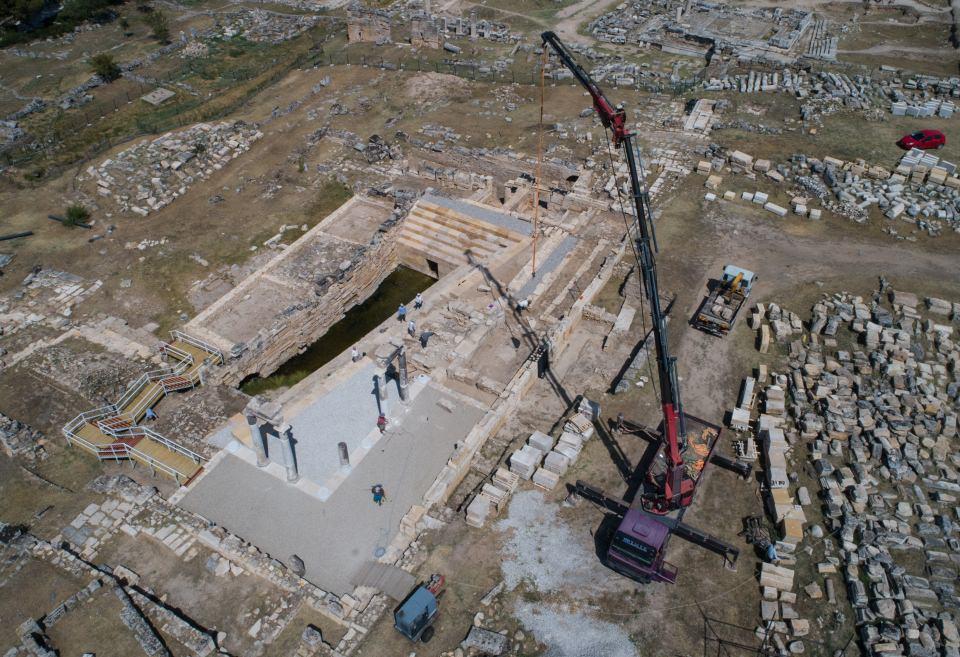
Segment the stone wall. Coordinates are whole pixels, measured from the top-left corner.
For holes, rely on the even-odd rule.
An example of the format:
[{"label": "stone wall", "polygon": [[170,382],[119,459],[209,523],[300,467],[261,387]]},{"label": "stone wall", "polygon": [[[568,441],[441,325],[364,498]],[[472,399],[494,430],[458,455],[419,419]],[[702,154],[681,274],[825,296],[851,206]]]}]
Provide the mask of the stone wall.
[{"label": "stone wall", "polygon": [[383,44],[391,42],[391,20],[389,15],[386,11],[364,7],[357,4],[350,7],[348,11],[348,39],[349,43],[365,42]]},{"label": "stone wall", "polygon": [[289,359],[300,353],[322,336],[354,306],[368,298],[399,264],[395,239],[387,237],[365,252],[362,260],[353,271],[350,277],[329,287],[323,296],[312,300],[305,300],[299,309],[284,319],[282,324],[274,327],[267,333],[261,332],[255,340],[247,343],[245,351],[237,357],[232,359],[220,370],[223,383],[230,385],[237,385],[250,375],[268,376]]},{"label": "stone wall", "polygon": [[[537,365],[535,361],[527,361],[517,372],[501,393],[488,412],[466,437],[461,448],[448,461],[423,497],[423,504],[413,506],[401,520],[401,531],[389,547],[382,561],[395,561],[401,557],[419,530],[418,525],[431,508],[444,504],[466,475],[474,459],[488,439],[496,434],[516,411],[528,391],[537,380]],[[570,338],[584,316],[584,309],[591,304],[596,296],[610,280],[626,249],[627,243],[622,241],[604,260],[597,274],[565,316],[547,332],[551,348],[551,360],[556,362],[569,344]]]}]

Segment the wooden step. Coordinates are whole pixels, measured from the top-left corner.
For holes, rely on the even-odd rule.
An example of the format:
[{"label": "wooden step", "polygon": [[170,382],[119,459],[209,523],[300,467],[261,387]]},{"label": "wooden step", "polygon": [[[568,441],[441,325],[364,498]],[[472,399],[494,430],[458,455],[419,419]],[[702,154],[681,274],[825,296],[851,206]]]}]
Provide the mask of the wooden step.
[{"label": "wooden step", "polygon": [[161,386],[167,391],[179,390],[192,387],[193,385],[190,380],[181,376],[169,376],[160,380]]},{"label": "wooden step", "polygon": [[105,418],[98,421],[98,428],[115,431],[131,427],[133,423],[129,418],[118,416],[107,418]]},{"label": "wooden step", "polygon": [[122,457],[126,458],[128,455],[127,447],[134,447],[143,440],[143,436],[129,436],[115,439],[113,443],[100,447],[98,452],[98,456],[103,457]]},{"label": "wooden step", "polygon": [[201,466],[188,457],[178,452],[174,451],[162,444],[147,437],[136,445],[137,453],[131,455],[135,460],[151,467],[149,457],[176,471],[185,479],[189,479],[199,470]]}]

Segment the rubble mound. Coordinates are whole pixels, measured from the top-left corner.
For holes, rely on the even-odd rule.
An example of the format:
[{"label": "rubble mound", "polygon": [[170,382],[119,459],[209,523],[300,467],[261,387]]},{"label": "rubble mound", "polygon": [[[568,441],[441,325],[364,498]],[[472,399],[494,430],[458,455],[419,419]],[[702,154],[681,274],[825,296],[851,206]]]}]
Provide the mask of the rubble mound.
[{"label": "rubble mound", "polygon": [[180,131],[168,133],[152,140],[145,140],[103,161],[98,167],[90,166],[80,180],[95,180],[99,196],[115,201],[119,212],[131,212],[143,216],[164,207],[183,194],[197,181],[204,180],[232,160],[248,150],[252,144],[263,136],[256,126],[240,121],[212,124],[202,123]]},{"label": "rubble mound", "polygon": [[[826,295],[814,304],[809,323],[794,322],[795,315],[773,305],[757,309],[760,324],[765,313],[780,343],[790,347],[784,370],[770,373],[774,381],[766,389],[757,428],[767,454],[767,475],[775,517],[781,524],[783,538],[776,543],[777,565],[763,563],[760,579],[764,592],[760,616],[770,623],[757,634],[772,632],[775,645],[784,647],[783,633],[794,639],[807,635],[813,623],[796,615],[793,566],[807,560],[817,574],[803,576],[805,594],[813,601],[824,597],[835,611],[837,580],[842,580],[858,623],[858,635],[867,654],[955,655],[960,639],[956,627],[956,568],[960,545],[955,538],[960,459],[956,450],[959,387],[955,377],[960,356],[954,336],[960,303],[890,289],[883,279],[872,299],[845,293]],[[798,480],[797,470],[811,468],[817,497],[804,486],[796,490],[797,506],[789,487]],[[819,505],[824,526],[803,527],[816,501]],[[802,652],[803,641],[791,641],[790,652]],[[817,539],[802,546],[807,534]],[[776,449],[780,466],[770,457]],[[768,378],[764,367],[758,381]]]},{"label": "rubble mound", "polygon": [[0,448],[8,457],[23,456],[31,460],[37,459],[42,460],[48,457],[44,448],[45,439],[42,433],[35,429],[0,413]]},{"label": "rubble mound", "polygon": [[315,15],[285,15],[259,9],[241,9],[222,18],[226,24],[221,27],[222,37],[227,39],[240,35],[252,42],[277,44],[296,37],[305,31],[313,27],[320,21],[320,17]]}]

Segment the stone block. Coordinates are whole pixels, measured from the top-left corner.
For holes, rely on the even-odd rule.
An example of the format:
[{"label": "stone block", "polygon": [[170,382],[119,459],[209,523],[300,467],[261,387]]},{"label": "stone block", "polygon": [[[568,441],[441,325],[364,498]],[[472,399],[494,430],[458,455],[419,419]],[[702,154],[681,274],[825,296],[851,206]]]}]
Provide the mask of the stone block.
[{"label": "stone block", "polygon": [[760,609],[761,618],[766,621],[776,620],[779,619],[779,602],[766,600],[761,600]]},{"label": "stone block", "polygon": [[553,490],[559,482],[559,475],[547,469],[541,467],[537,469],[532,478],[534,485],[546,490]]},{"label": "stone block", "polygon": [[[929,312],[940,315],[949,316],[952,311],[952,304],[945,300],[932,297],[927,297],[926,302]],[[92,517],[90,522],[93,522]]]},{"label": "stone block", "polygon": [[804,587],[804,591],[810,599],[817,600],[822,599],[823,595],[823,592],[820,586],[817,582],[812,582]]},{"label": "stone block", "polygon": [[759,343],[759,349],[760,353],[768,353],[771,339],[771,335],[769,325],[763,323],[760,328]]},{"label": "stone block", "polygon": [[539,431],[534,431],[528,439],[527,443],[545,453],[553,449],[556,441],[550,436]]},{"label": "stone block", "polygon": [[753,164],[753,157],[747,154],[737,150],[730,153],[729,158],[731,162],[745,168],[751,168]]},{"label": "stone block", "polygon": [[771,202],[767,202],[763,206],[766,210],[775,214],[782,217],[787,214],[787,209],[780,206]]},{"label": "stone block", "polygon": [[551,451],[546,455],[543,467],[561,476],[565,474],[570,464],[570,459],[561,453],[556,451]]},{"label": "stone block", "polygon": [[750,413],[748,410],[741,408],[736,408],[731,411],[730,424],[731,428],[737,431],[749,431]]}]

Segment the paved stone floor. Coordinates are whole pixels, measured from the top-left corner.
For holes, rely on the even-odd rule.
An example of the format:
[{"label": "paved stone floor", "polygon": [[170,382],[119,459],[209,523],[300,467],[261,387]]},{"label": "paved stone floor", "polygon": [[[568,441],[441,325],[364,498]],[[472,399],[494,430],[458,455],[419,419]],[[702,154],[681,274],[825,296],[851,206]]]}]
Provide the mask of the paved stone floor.
[{"label": "paved stone floor", "polygon": [[[410,408],[371,449],[325,502],[229,452],[205,474],[182,499],[179,504],[247,539],[283,562],[294,553],[305,562],[307,579],[324,589],[341,595],[352,590],[351,578],[373,557],[377,547],[386,547],[397,533],[402,515],[420,500],[452,453],[455,442],[462,441],[484,411],[451,395],[431,383],[413,399]],[[388,499],[381,508],[373,504],[370,488],[377,483],[384,485]],[[452,412],[437,404],[442,400],[449,402]]]},{"label": "paved stone floor", "polygon": [[[319,484],[326,482],[339,468],[338,442],[346,442],[349,453],[353,454],[369,434],[376,429],[376,423],[379,412],[372,379],[378,370],[374,362],[368,362],[349,376],[339,378],[334,388],[311,398],[284,419],[292,425],[297,462],[301,476]],[[268,433],[267,448],[270,460],[280,464],[285,463],[280,442],[276,435]],[[399,397],[396,386],[392,384],[390,398],[381,403],[384,411],[392,419],[394,405]],[[284,409],[294,406],[286,403]]]}]

